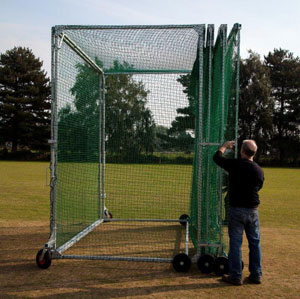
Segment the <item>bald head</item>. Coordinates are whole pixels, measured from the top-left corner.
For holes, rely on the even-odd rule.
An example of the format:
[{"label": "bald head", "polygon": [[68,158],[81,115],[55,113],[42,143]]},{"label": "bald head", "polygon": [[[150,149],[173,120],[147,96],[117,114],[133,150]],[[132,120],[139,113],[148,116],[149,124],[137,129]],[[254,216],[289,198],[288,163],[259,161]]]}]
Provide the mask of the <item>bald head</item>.
[{"label": "bald head", "polygon": [[257,150],[257,146],[255,141],[253,140],[244,140],[241,149],[241,154],[247,156],[247,158],[253,158],[255,155]]}]

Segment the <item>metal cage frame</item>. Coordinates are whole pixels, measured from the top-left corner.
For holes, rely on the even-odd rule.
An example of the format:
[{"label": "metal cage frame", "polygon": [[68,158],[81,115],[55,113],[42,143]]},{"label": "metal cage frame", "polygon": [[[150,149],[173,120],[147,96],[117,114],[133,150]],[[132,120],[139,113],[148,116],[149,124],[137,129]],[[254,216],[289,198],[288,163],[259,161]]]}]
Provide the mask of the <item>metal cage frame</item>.
[{"label": "metal cage frame", "polygon": [[[94,29],[94,30],[109,29],[158,29],[189,28],[194,29],[198,36],[199,74],[199,126],[198,161],[201,161],[202,152],[204,147],[219,145],[215,143],[210,143],[209,136],[207,141],[203,141],[202,130],[203,78],[204,48],[209,49],[209,55],[211,56],[214,43],[214,25],[208,25],[207,30],[204,24],[198,25],[172,25],[138,26],[74,26],[70,25],[66,26],[60,25],[52,28],[51,51],[52,64],[51,77],[52,98],[51,113],[51,140],[49,140],[51,151],[51,160],[50,167],[51,171],[50,188],[50,235],[49,240],[43,247],[42,259],[47,252],[51,253],[51,259],[69,259],[112,260],[140,261],[163,262],[172,262],[173,257],[168,258],[131,257],[109,256],[65,255],[64,252],[74,244],[80,240],[104,221],[113,221],[168,222],[182,222],[182,220],[176,219],[107,219],[105,212],[105,167],[106,163],[105,158],[105,138],[103,137],[105,133],[105,82],[106,74],[64,31],[69,30]],[[56,244],[56,224],[57,202],[57,141],[58,133],[57,125],[58,121],[57,100],[58,58],[60,49],[63,42],[67,45],[91,67],[99,76],[99,104],[100,108],[99,149],[100,149],[98,167],[98,198],[101,209],[99,212],[99,219],[83,230],[57,249]],[[207,188],[210,182],[209,173],[203,178],[200,162],[198,166],[198,223],[200,226],[201,220],[201,201],[210,199],[208,192],[205,199],[201,199],[201,188],[202,180],[206,180]],[[215,244],[201,243],[201,230],[199,226],[197,240],[198,238],[197,252],[193,259],[197,259],[201,254],[201,248],[209,246],[221,247],[221,244]],[[185,243],[185,254],[189,255],[189,219],[185,219],[186,224]],[[221,25],[220,29],[223,36],[223,60],[224,60],[227,29],[227,25]],[[222,99],[223,119],[224,117],[224,66],[222,72],[222,84],[223,92]],[[222,200],[221,191],[222,186],[221,171],[219,172],[219,182],[220,200]],[[211,82],[208,89],[208,105],[211,106]],[[239,84],[237,75],[236,90],[236,104],[238,108],[238,88]],[[237,122],[238,114],[236,111],[236,118],[235,139],[237,143]],[[239,31],[241,27],[239,24],[235,24],[234,29]],[[212,72],[211,58],[208,72]],[[240,38],[238,32],[238,50],[239,48]],[[237,59],[237,72],[239,65],[239,59]],[[159,74],[169,73],[163,71]]]}]

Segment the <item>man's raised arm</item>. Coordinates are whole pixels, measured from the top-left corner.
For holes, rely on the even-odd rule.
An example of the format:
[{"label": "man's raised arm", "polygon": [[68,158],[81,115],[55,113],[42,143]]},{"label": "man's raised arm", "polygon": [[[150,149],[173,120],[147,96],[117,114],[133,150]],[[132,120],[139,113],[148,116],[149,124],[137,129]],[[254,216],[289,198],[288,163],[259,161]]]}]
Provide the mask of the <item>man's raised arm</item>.
[{"label": "man's raised arm", "polygon": [[232,149],[235,143],[235,141],[226,141],[218,150],[214,155],[213,158],[214,162],[219,166],[228,171],[228,170],[230,167],[231,163],[231,159],[227,159],[223,157],[224,152],[228,149]]}]

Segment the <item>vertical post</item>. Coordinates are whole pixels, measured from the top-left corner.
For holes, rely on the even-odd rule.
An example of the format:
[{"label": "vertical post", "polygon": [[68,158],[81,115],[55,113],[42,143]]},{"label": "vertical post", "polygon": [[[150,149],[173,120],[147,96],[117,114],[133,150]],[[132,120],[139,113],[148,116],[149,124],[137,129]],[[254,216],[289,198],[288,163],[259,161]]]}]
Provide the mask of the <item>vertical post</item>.
[{"label": "vertical post", "polygon": [[105,169],[106,165],[105,148],[105,78],[104,73],[101,73],[102,81],[102,140],[101,148],[102,154],[101,152],[102,160],[102,212],[103,219],[105,216],[105,200],[106,196],[105,191]]},{"label": "vertical post", "polygon": [[[222,24],[221,29],[222,57],[222,109],[221,128],[221,132],[220,136],[222,145],[224,142],[224,135],[225,109],[225,59],[227,44],[227,25],[223,25]],[[218,214],[222,216],[223,210],[222,197],[223,175],[223,170],[220,170],[219,175],[220,180],[219,181],[219,195],[220,193],[219,200],[220,200],[219,211],[217,210],[217,216]],[[223,251],[223,245],[222,247],[223,238],[222,233],[223,235],[223,228],[222,217],[219,217],[220,221],[219,225],[220,229],[220,243],[221,247],[218,253],[220,255]]]},{"label": "vertical post", "polygon": [[208,204],[210,200],[210,154],[209,156],[210,150],[210,123],[211,101],[211,95],[212,89],[211,91],[212,69],[212,50],[214,38],[214,25],[208,25],[207,34],[207,39],[206,46],[208,53],[208,70],[204,70],[204,71],[208,71],[208,92],[207,125],[207,144],[208,142],[207,149],[207,162],[206,183],[206,240],[209,240],[208,239],[209,231],[208,233],[209,219],[208,215],[209,213],[209,206]]},{"label": "vertical post", "polygon": [[200,255],[201,251],[201,240],[202,236],[201,231],[201,211],[202,207],[201,202],[202,198],[201,194],[202,190],[202,160],[201,162],[202,154],[203,139],[202,128],[202,123],[203,121],[202,116],[203,94],[203,71],[204,53],[203,53],[205,34],[205,25],[202,25],[199,34],[198,46],[199,60],[199,87],[198,120],[199,118],[198,127],[198,133],[199,135],[197,147],[198,151],[198,155],[197,159],[198,161],[197,170],[197,176],[198,180],[197,185],[198,212],[198,232],[197,230],[198,235],[197,238],[198,242],[197,251],[197,255]]},{"label": "vertical post", "polygon": [[227,25],[221,25],[222,51],[222,95],[221,99],[222,103],[221,105],[222,109],[221,124],[221,135],[220,133],[221,143],[225,142],[224,141],[224,126],[225,118],[224,120],[225,108],[225,61],[226,47]]},{"label": "vertical post", "polygon": [[98,135],[99,133],[98,150],[99,155],[98,166],[98,217],[100,220],[102,216],[103,218],[103,210],[101,202],[102,194],[102,181],[101,183],[102,177],[102,167],[101,169],[102,163],[102,102],[103,94],[102,87],[103,89],[102,75],[103,74],[99,73],[99,130]]},{"label": "vertical post", "polygon": [[189,220],[187,220],[186,223],[186,233],[185,248],[185,254],[188,255],[189,251]]},{"label": "vertical post", "polygon": [[98,186],[99,192],[98,196],[99,204],[99,219],[104,219],[106,215],[105,214],[105,158],[105,77],[103,73],[99,71],[99,123],[100,121],[99,130],[99,165],[98,172],[99,170],[98,179]]},{"label": "vertical post", "polygon": [[51,144],[51,159],[50,166],[51,170],[50,191],[50,238],[49,242],[56,249],[56,224],[57,202],[57,140],[57,91],[58,67],[57,63],[58,59],[58,37],[54,27],[52,28],[51,45],[51,107],[51,139],[49,143]]},{"label": "vertical post", "polygon": [[236,45],[237,49],[236,66],[236,101],[235,128],[235,158],[237,158],[238,150],[238,120],[239,102],[239,78],[240,60],[240,32],[241,26],[240,24],[236,24],[237,27],[238,25],[237,34],[237,38]]}]

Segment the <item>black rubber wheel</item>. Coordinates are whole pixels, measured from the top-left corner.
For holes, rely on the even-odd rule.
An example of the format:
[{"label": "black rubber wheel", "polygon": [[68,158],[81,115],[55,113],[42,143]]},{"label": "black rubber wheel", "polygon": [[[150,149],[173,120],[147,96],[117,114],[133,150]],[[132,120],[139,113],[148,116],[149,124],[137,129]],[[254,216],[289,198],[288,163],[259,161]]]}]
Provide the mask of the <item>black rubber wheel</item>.
[{"label": "black rubber wheel", "polygon": [[224,274],[228,274],[229,270],[229,268],[228,259],[225,257],[220,257],[216,258],[213,264],[213,270],[217,276],[222,276]]},{"label": "black rubber wheel", "polygon": [[214,258],[213,256],[208,254],[203,254],[205,255],[200,256],[197,261],[197,265],[199,270],[203,273],[208,274],[212,272],[213,270]]},{"label": "black rubber wheel", "polygon": [[187,214],[183,214],[179,217],[180,223],[182,226],[186,226],[187,220],[189,220],[189,216]]},{"label": "black rubber wheel", "polygon": [[174,269],[178,272],[188,272],[191,266],[191,260],[186,254],[182,253],[175,255],[172,262],[172,264]]},{"label": "black rubber wheel", "polygon": [[104,218],[104,222],[108,222],[110,221],[106,219],[112,219],[113,217],[112,213],[107,210],[105,210],[105,214],[106,218]]},{"label": "black rubber wheel", "polygon": [[46,251],[44,255],[43,259],[41,259],[43,251],[43,249],[39,250],[36,256],[36,262],[39,268],[44,269],[46,269],[50,267],[51,263],[51,258],[49,252],[50,251]]}]

